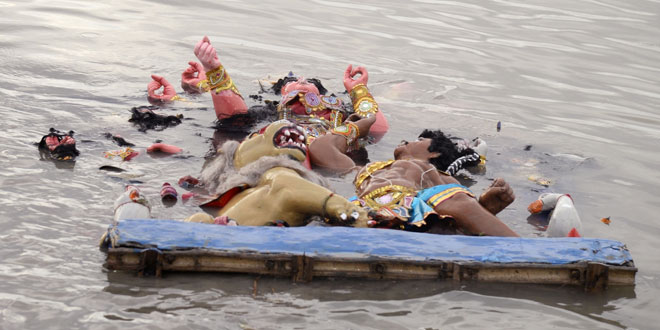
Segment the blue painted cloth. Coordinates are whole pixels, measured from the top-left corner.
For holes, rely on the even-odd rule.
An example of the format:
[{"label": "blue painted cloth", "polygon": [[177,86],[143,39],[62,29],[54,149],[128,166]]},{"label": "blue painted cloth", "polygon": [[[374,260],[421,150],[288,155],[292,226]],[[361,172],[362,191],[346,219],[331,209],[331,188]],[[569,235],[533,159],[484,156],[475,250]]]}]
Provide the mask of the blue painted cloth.
[{"label": "blue painted cloth", "polygon": [[381,227],[390,228],[409,229],[418,228],[426,224],[426,218],[431,214],[435,214],[435,212],[428,204],[416,197],[412,196],[405,196],[397,203],[393,205],[383,205],[379,207],[373,207],[365,201],[354,196],[348,199],[355,204],[364,208],[367,212],[376,214],[374,217],[378,219],[378,223],[373,225],[373,227]]},{"label": "blue painted cloth", "polygon": [[423,200],[427,204],[433,207],[438,205],[447,200],[456,194],[463,193],[468,195],[474,198],[474,194],[467,188],[459,184],[446,184],[444,185],[439,185],[421,190],[418,192],[417,197]]}]

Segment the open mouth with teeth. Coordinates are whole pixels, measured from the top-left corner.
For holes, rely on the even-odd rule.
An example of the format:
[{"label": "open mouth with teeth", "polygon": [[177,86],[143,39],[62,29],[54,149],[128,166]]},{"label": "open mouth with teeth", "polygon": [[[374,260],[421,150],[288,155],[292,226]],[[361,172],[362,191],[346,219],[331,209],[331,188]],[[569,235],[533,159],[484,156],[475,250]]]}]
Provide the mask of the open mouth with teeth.
[{"label": "open mouth with teeth", "polygon": [[288,148],[297,149],[303,152],[303,154],[307,155],[307,149],[306,138],[304,130],[299,126],[289,126],[279,129],[275,134],[273,140],[274,145],[279,148]]}]

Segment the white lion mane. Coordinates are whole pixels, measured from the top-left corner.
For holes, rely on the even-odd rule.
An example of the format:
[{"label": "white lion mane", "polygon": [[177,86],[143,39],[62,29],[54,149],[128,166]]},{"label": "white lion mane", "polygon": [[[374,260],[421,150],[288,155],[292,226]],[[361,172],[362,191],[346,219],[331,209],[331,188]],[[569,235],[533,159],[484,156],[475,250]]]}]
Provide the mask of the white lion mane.
[{"label": "white lion mane", "polygon": [[328,189],[329,185],[325,178],[306,168],[298,161],[292,159],[285,155],[275,156],[265,156],[239,169],[234,168],[234,155],[240,143],[236,141],[227,141],[221,147],[214,158],[204,165],[199,178],[206,188],[208,192],[215,195],[219,195],[234,187],[240,186],[246,184],[251,187],[257,186],[264,172],[275,167],[284,167],[294,170],[302,177],[307,180],[324,187]]}]

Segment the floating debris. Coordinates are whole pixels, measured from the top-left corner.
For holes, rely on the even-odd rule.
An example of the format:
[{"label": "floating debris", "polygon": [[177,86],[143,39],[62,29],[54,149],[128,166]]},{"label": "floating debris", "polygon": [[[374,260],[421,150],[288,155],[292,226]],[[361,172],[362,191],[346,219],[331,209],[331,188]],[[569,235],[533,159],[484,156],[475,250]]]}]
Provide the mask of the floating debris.
[{"label": "floating debris", "polygon": [[162,187],[160,193],[163,204],[167,206],[171,206],[171,205],[176,203],[178,199],[178,193],[175,188],[170,185],[170,183],[166,182],[162,184]]},{"label": "floating debris", "polygon": [[529,176],[528,175],[528,180],[529,180],[543,186],[547,187],[551,185],[553,181],[547,178],[541,177],[535,175],[531,175]]},{"label": "floating debris", "polygon": [[62,132],[51,127],[48,134],[43,136],[41,140],[38,144],[38,148],[42,157],[44,158],[62,161],[74,161],[75,159],[80,153],[76,148],[76,141],[74,138],[74,131],[69,131],[68,133]]},{"label": "floating debris", "polygon": [[185,177],[180,178],[178,182],[179,186],[185,189],[191,189],[196,187],[201,183],[198,179],[193,177],[189,175],[183,176]]},{"label": "floating debris", "polygon": [[133,147],[136,145],[134,144],[129,142],[124,139],[124,138],[117,134],[108,133],[104,133],[104,135],[107,139],[111,139],[121,147],[127,146],[128,147]]},{"label": "floating debris", "polygon": [[197,195],[193,192],[186,192],[181,195],[182,199],[183,202],[187,202],[190,198],[192,198]]},{"label": "floating debris", "polygon": [[132,117],[128,120],[139,127],[139,131],[145,132],[149,129],[160,130],[181,124],[183,117],[182,113],[175,116],[171,115],[166,116],[153,112],[159,109],[159,107],[153,106],[139,106],[131,109]]},{"label": "floating debris", "polygon": [[127,148],[113,151],[108,151],[104,152],[104,157],[106,158],[113,159],[114,157],[118,157],[122,159],[122,161],[128,161],[135,157],[139,155],[139,152],[129,147],[125,147]]},{"label": "floating debris", "polygon": [[99,166],[99,170],[107,171],[112,172],[116,172],[118,173],[126,171],[124,169],[109,165],[105,165],[100,167]]},{"label": "floating debris", "polygon": [[602,218],[601,221],[603,223],[607,225],[610,225],[611,222],[610,217],[604,217],[606,218]]}]

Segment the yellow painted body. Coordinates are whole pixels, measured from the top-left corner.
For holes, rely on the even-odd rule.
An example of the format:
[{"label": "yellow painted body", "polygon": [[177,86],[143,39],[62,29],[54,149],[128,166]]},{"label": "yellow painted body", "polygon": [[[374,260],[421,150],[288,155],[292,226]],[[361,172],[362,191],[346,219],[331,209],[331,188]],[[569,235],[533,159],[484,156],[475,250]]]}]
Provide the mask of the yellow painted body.
[{"label": "yellow painted body", "polygon": [[[365,211],[351,203],[343,197],[334,194],[328,189],[304,179],[294,170],[283,167],[275,167],[267,170],[263,173],[258,184],[239,193],[217,212],[216,216],[226,216],[237,221],[239,225],[256,226],[262,225],[282,219],[292,226],[302,226],[306,218],[316,215],[333,220],[342,221],[346,218],[350,219],[351,215],[359,215],[355,226],[366,227],[367,216]],[[236,168],[240,168],[264,156],[287,155],[302,162],[305,158],[305,154],[301,150],[290,148],[280,148],[273,143],[273,138],[280,129],[292,124],[285,121],[279,121],[270,125],[263,134],[253,135],[241,143],[234,156],[234,164]],[[204,213],[198,213],[190,217],[185,221],[212,223],[215,216]]]}]

